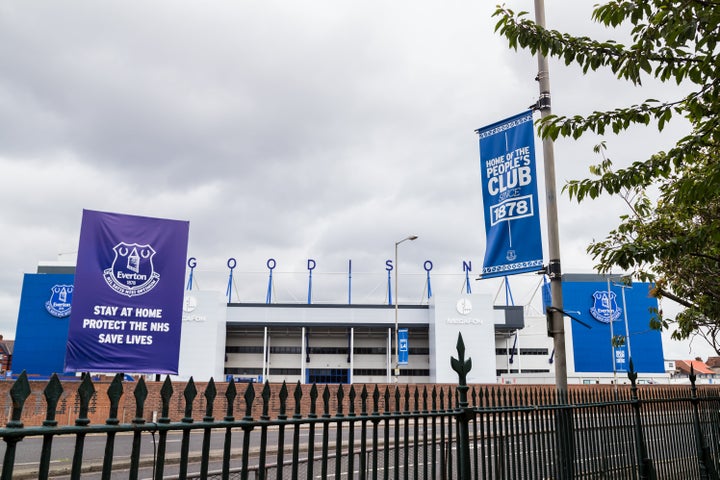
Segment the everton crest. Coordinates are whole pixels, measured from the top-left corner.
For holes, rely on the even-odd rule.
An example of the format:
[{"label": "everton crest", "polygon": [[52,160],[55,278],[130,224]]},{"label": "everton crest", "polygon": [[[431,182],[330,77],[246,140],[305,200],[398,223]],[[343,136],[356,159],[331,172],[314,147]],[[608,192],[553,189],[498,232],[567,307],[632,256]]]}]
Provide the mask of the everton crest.
[{"label": "everton crest", "polygon": [[616,300],[616,294],[611,291],[597,291],[593,294],[594,304],[590,311],[591,315],[597,320],[603,323],[608,323],[617,321],[621,314],[621,310],[618,306]]},{"label": "everton crest", "polygon": [[74,287],[73,285],[54,285],[51,289],[51,296],[49,300],[45,302],[45,307],[49,314],[59,318],[63,318],[69,316],[71,312],[72,295]]},{"label": "everton crest", "polygon": [[154,288],[160,280],[160,274],[154,271],[153,258],[156,252],[149,244],[141,245],[135,243],[129,244],[121,241],[113,249],[115,256],[111,267],[103,270],[103,276],[107,284],[118,293],[130,297],[144,295]]}]

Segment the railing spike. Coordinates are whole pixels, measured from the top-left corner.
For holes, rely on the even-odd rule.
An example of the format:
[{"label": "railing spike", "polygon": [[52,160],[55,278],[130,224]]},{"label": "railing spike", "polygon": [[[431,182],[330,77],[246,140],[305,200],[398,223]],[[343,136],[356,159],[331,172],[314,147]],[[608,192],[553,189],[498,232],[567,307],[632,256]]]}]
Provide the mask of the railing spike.
[{"label": "railing spike", "polygon": [[115,425],[119,424],[118,414],[120,399],[123,394],[123,373],[117,373],[114,377],[107,391],[107,395],[110,401],[110,408],[109,415],[106,421],[106,424],[111,425]]},{"label": "railing spike", "polygon": [[185,401],[185,409],[184,416],[181,421],[185,423],[193,423],[193,402],[197,395],[197,389],[193,377],[191,376],[185,388],[183,393]]},{"label": "railing spike", "polygon": [[173,393],[173,389],[171,380],[168,374],[160,390],[161,404],[162,402],[161,415],[159,419],[158,418],[159,423],[170,423],[169,412],[169,407],[170,403]]},{"label": "railing spike", "polygon": [[10,389],[10,396],[12,400],[12,408],[11,421],[7,423],[7,428],[22,428],[24,424],[20,421],[24,404],[31,391],[26,371],[24,369],[23,371]]},{"label": "railing spike", "polygon": [[204,395],[206,402],[206,406],[205,415],[203,418],[203,422],[210,422],[214,421],[213,413],[214,407],[214,402],[217,395],[217,389],[213,378],[211,377],[205,390]]},{"label": "railing spike", "polygon": [[301,409],[301,403],[303,392],[301,384],[298,379],[294,393],[295,405],[295,412],[292,418],[302,418]]},{"label": "railing spike", "polygon": [[88,415],[90,401],[95,392],[95,387],[89,374],[84,374],[80,385],[77,390],[80,403],[79,416],[75,422],[77,426],[87,426],[90,422]]},{"label": "railing spike", "polygon": [[237,396],[237,390],[234,378],[231,378],[226,389],[225,394],[227,404],[226,413],[224,420],[229,422],[234,421],[234,403]]},{"label": "railing spike", "polygon": [[323,417],[330,417],[330,406],[329,408],[330,393],[327,385],[325,385],[322,398],[323,398]]},{"label": "railing spike", "polygon": [[379,407],[380,391],[378,385],[375,385],[375,387],[373,393],[373,414],[379,414]]},{"label": "railing spike", "polygon": [[316,418],[317,416],[316,404],[318,396],[318,392],[316,383],[313,383],[310,390],[310,401],[311,399],[309,418]]},{"label": "railing spike", "polygon": [[136,402],[136,413],[135,417],[131,422],[135,424],[140,424],[145,423],[144,414],[144,408],[148,393],[147,387],[145,381],[142,376],[137,383],[134,393],[135,398]]},{"label": "railing spike", "polygon": [[343,407],[344,393],[344,389],[342,384],[339,384],[336,393],[337,407],[337,411],[336,416],[339,417],[343,417]]},{"label": "railing spike", "polygon": [[694,367],[691,361],[690,363],[690,370],[689,379],[691,383],[692,387],[695,387],[696,381],[696,375],[694,371]]},{"label": "railing spike", "polygon": [[363,385],[360,396],[361,400],[361,414],[365,416],[368,412],[367,411],[367,400],[369,395],[367,389],[366,385]]},{"label": "railing spike", "polygon": [[349,402],[349,410],[348,415],[351,416],[355,416],[355,410],[356,392],[354,386],[355,385],[350,385],[348,396]]},{"label": "railing spike", "polygon": [[253,403],[255,399],[255,393],[252,381],[247,386],[244,396],[246,407],[245,412],[245,416],[242,420],[248,421],[252,421],[253,417],[252,416],[252,409]]},{"label": "railing spike", "polygon": [[280,405],[279,410],[279,414],[278,419],[283,420],[287,419],[286,411],[287,405],[288,391],[287,386],[285,381],[283,381],[279,394]]},{"label": "railing spike", "polygon": [[54,372],[43,392],[46,400],[47,406],[46,418],[43,422],[43,426],[50,426],[48,427],[56,426],[58,422],[55,419],[58,402],[63,392],[63,388],[57,375]]},{"label": "railing spike", "polygon": [[263,389],[261,393],[261,397],[263,402],[262,409],[262,413],[260,419],[263,420],[270,420],[269,412],[269,408],[271,393],[269,382],[270,381],[266,381],[264,385]]}]

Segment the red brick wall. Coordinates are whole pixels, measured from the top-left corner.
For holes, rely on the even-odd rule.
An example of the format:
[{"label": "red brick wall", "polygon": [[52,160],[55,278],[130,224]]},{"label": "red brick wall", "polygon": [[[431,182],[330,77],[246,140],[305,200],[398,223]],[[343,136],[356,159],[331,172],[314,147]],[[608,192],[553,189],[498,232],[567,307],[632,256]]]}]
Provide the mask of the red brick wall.
[{"label": "red brick wall", "polygon": [[[42,381],[30,381],[31,393],[24,405],[21,417],[24,426],[40,426],[46,417],[47,404],[43,392],[47,382]],[[73,425],[79,414],[79,399],[77,392],[80,381],[63,382],[63,392],[58,403],[55,420],[61,425]],[[88,417],[92,424],[103,424],[109,417],[110,401],[107,393],[110,381],[98,381],[93,383],[96,391],[90,402]],[[136,401],[133,393],[137,382],[124,382],[118,413],[121,424],[130,422],[136,417]],[[164,382],[146,382],[148,393],[144,408],[143,417],[146,421],[152,421],[154,412],[158,418],[161,414],[162,404],[160,392]],[[184,391],[187,383],[173,383],[173,393],[169,406],[170,421],[180,421],[185,415],[185,404]],[[9,391],[13,381],[0,381],[0,425],[5,426],[11,418],[12,402]],[[206,412],[207,402],[204,395],[208,384],[204,382],[196,382],[197,394],[193,402],[192,415],[195,421],[201,421]],[[226,383],[216,383],[217,393],[212,414],[215,420],[221,420],[227,415]],[[245,394],[249,384],[236,384],[237,395],[233,404],[233,415],[238,421],[246,415]],[[269,384],[271,393],[268,405],[268,416],[273,419],[279,415],[280,405],[279,393],[283,384]],[[265,385],[253,384],[254,398],[251,416],[259,420],[263,412],[262,391]],[[391,395],[389,410],[394,410],[395,400],[395,386],[379,385],[378,411],[383,412],[385,407],[385,390],[388,386]],[[301,414],[305,417],[310,411],[311,399],[310,395],[311,385],[302,385]],[[295,412],[295,391],[297,384],[287,386],[286,416],[291,417]],[[339,385],[328,385],[329,399],[329,413],[334,416],[338,412],[337,390]],[[319,418],[325,413],[323,397],[325,385],[319,385],[315,411]],[[431,401],[430,392],[433,387],[444,390],[446,405],[448,390],[455,394],[453,385],[429,385],[428,390],[428,407]],[[349,414],[349,399],[350,385],[343,387],[343,414]],[[362,385],[353,385],[356,394],[355,411],[358,415],[361,411],[361,396]],[[374,385],[368,387],[367,410],[372,413]],[[405,408],[405,385],[400,385],[401,409]],[[411,385],[411,393],[418,386],[421,394],[423,385]],[[414,410],[414,396],[410,397],[410,408]],[[422,396],[418,406],[422,409]]]},{"label": "red brick wall", "polygon": [[[495,391],[504,404],[524,404],[531,398],[530,404],[545,403],[554,403],[554,385],[475,385],[476,393]],[[30,381],[31,393],[24,405],[21,420],[25,426],[39,426],[46,417],[46,403],[43,391],[47,382]],[[76,392],[81,382],[63,382],[63,392],[58,404],[56,419],[59,425],[73,425],[79,414],[79,399]],[[94,383],[95,393],[92,398],[88,415],[91,424],[104,424],[108,417],[110,404],[107,392],[110,381],[98,381]],[[444,391],[444,407],[449,408],[455,404],[456,385],[417,385],[409,385],[410,393],[409,410],[415,410],[415,387],[419,393],[419,410],[423,408],[423,390],[427,389],[428,408],[432,408],[431,390]],[[136,415],[136,402],[133,394],[138,382],[125,382],[118,412],[120,423],[130,423]],[[163,382],[146,382],[148,394],[145,404],[143,418],[148,422],[153,420],[153,413],[160,417],[162,405],[160,393]],[[174,383],[169,415],[172,421],[180,421],[185,415],[184,382]],[[0,425],[4,427],[11,418],[12,402],[9,391],[13,381],[0,381]],[[614,385],[598,385],[586,386],[576,385],[568,387],[571,395],[581,395],[587,391],[611,401],[614,391]],[[201,421],[205,414],[207,402],[204,394],[208,384],[199,381],[195,385],[197,392],[191,413],[195,421]],[[228,383],[216,383],[217,394],[212,415],[215,420],[223,420],[227,411],[227,401],[225,395]],[[237,394],[235,399],[233,415],[237,421],[246,415],[245,394],[248,384],[236,384]],[[278,418],[280,405],[279,394],[282,384],[269,384],[271,392],[267,415],[272,419]],[[377,409],[382,413],[385,408],[385,391],[389,388],[390,395],[389,410],[394,411],[396,386],[392,385],[378,385],[380,396]],[[263,385],[254,384],[253,419],[259,419],[263,410],[262,393]],[[310,411],[310,395],[311,385],[301,385],[303,394],[301,402],[301,413],[304,418]],[[337,393],[338,385],[328,385],[330,415],[335,416],[338,410]],[[288,386],[288,395],[285,414],[290,418],[295,412],[295,384]],[[659,395],[669,389],[689,389],[689,387],[643,386],[641,392]],[[318,418],[325,413],[323,399],[325,385],[319,385],[316,412]],[[349,414],[349,386],[343,386],[343,415]],[[361,401],[360,396],[363,385],[353,385],[356,394],[355,413],[361,414]],[[373,393],[376,385],[368,385],[367,412],[373,412]],[[405,392],[408,385],[399,385],[401,410],[405,410]],[[624,385],[620,387],[622,399],[629,395],[629,386]],[[452,395],[452,405],[448,405],[448,394]],[[436,407],[440,408],[438,394]],[[530,393],[530,397],[523,395]]]}]

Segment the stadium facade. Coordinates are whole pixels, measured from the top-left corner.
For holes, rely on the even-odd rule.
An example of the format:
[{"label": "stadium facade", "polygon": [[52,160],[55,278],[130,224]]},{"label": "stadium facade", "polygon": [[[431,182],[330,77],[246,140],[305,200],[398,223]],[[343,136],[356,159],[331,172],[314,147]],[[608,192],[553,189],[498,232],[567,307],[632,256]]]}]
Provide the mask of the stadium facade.
[{"label": "stadium facade", "polygon": [[[542,277],[535,275],[528,302],[521,306],[498,304],[499,294],[471,293],[467,270],[462,291],[440,287],[431,293],[430,272],[426,267],[427,279],[423,279],[424,299],[420,303],[393,302],[389,273],[385,302],[352,303],[349,287],[346,302],[313,303],[309,285],[307,302],[277,302],[270,291],[279,280],[270,278],[264,302],[232,301],[232,274],[225,294],[219,289],[200,289],[194,285],[191,268],[184,302],[178,378],[202,380],[234,378],[238,381],[256,381],[318,383],[454,383],[457,377],[450,367],[450,356],[456,356],[456,342],[460,332],[473,365],[467,381],[473,383],[554,383],[553,342],[548,336],[544,313]],[[641,283],[626,285],[613,278],[587,274],[568,274],[563,277],[563,287],[569,383],[607,383],[623,381],[631,357],[641,379],[658,383],[666,380],[660,332],[648,329],[650,310],[658,305],[648,294],[649,285]],[[63,374],[73,279],[73,265],[41,264],[36,273],[25,274],[17,325],[13,369],[15,375],[24,369],[32,377],[46,377],[53,373]],[[396,324],[401,338],[396,339]],[[401,351],[395,351],[396,340]]]}]

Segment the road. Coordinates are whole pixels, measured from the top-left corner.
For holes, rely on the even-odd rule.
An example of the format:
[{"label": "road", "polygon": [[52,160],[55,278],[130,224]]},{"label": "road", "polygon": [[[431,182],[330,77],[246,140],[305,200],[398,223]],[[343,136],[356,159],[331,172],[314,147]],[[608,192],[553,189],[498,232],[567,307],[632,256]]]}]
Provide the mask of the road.
[{"label": "road", "polygon": [[[37,467],[41,454],[43,437],[27,437],[18,443],[15,459],[14,479],[37,478]],[[85,436],[83,448],[83,479],[99,479],[108,435],[98,433]],[[64,435],[53,438],[51,461],[52,478],[69,478],[76,442],[75,435]],[[113,455],[113,478],[127,478],[134,437],[132,433],[116,434]],[[140,460],[140,478],[152,478],[160,434],[144,432],[141,437]],[[164,475],[169,476],[178,474],[183,432],[171,431],[167,434]],[[225,429],[214,429],[210,439],[210,460],[209,471],[219,471],[222,467],[222,457]],[[189,463],[188,472],[200,471],[200,454],[203,444],[203,430],[190,430],[189,435]],[[277,453],[279,444],[280,432],[279,427],[269,427],[266,432],[268,449],[264,463],[269,466],[278,463]],[[241,464],[244,433],[240,428],[231,430],[231,455],[233,468],[239,468]],[[285,427],[281,461],[289,473],[291,468],[294,431],[292,427]],[[257,428],[250,435],[248,463],[250,467],[257,466],[260,460],[261,429]],[[306,468],[308,446],[310,442],[310,431],[305,425],[298,433],[301,468]],[[331,423],[328,427],[328,458],[334,455],[337,442],[336,426]],[[323,425],[316,425],[314,436],[314,457],[322,455]],[[349,428],[344,424],[341,443],[346,446],[348,442]],[[379,444],[383,443],[384,431],[382,421],[378,427]],[[360,427],[356,424],[354,441],[360,440]],[[0,455],[4,455],[6,445],[0,442]],[[392,423],[388,431],[392,441],[394,432]],[[321,471],[322,467],[319,463],[315,470]],[[326,467],[334,470],[334,460],[331,466]],[[370,427],[367,434],[371,441]]]}]

